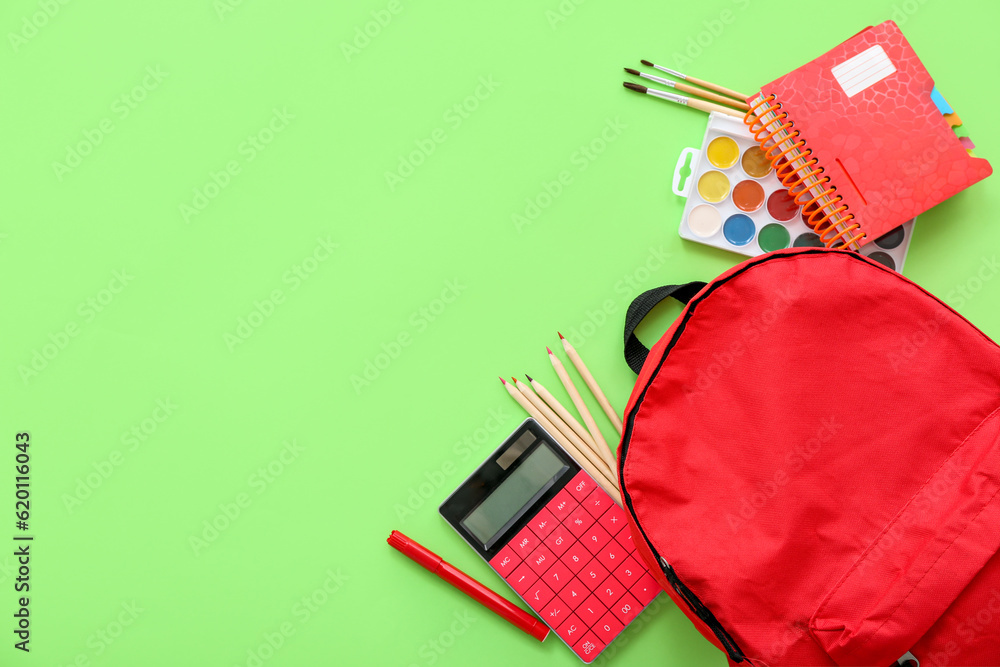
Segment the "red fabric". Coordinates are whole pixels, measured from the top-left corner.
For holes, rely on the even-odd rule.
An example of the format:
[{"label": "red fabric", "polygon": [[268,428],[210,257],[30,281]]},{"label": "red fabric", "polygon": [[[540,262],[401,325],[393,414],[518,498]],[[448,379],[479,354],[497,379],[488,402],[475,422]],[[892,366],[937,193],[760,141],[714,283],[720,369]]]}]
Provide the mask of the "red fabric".
[{"label": "red fabric", "polygon": [[[620,456],[622,487],[638,549],[664,588],[671,588],[656,555],[663,558],[754,665],[890,665],[910,650],[923,665],[1000,665],[1000,348],[961,316],[901,275],[852,252],[797,248],[748,260],[703,288],[650,353],[629,402]],[[706,637],[723,647],[716,634],[673,589],[672,597]]]}]

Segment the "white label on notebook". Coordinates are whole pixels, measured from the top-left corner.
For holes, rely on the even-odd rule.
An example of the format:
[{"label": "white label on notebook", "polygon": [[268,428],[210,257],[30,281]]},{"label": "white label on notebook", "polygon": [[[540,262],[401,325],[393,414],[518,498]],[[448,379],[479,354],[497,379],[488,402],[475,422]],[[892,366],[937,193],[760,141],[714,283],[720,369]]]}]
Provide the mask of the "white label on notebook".
[{"label": "white label on notebook", "polygon": [[850,98],[863,91],[869,87],[896,72],[896,68],[880,45],[876,45],[832,68],[832,74]]}]

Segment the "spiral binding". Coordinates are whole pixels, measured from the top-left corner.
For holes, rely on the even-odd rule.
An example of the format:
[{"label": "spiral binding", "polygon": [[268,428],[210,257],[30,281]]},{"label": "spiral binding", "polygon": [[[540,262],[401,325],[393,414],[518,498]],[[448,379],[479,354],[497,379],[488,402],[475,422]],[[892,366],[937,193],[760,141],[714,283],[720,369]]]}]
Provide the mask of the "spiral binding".
[{"label": "spiral binding", "polygon": [[[841,245],[858,249],[866,235],[857,223],[850,222],[855,218],[830,180],[806,143],[773,94],[759,99],[745,115],[744,122],[748,127],[774,169],[780,181],[808,215],[808,225],[814,228],[823,243],[829,247]],[[764,116],[774,112],[774,119],[765,122]],[[819,195],[811,196],[814,188],[823,189]],[[803,160],[802,166],[795,168],[793,163],[798,160]],[[787,148],[781,150],[781,143],[791,143]],[[824,203],[819,203],[825,198],[829,199]],[[774,130],[767,129],[777,125]]]}]

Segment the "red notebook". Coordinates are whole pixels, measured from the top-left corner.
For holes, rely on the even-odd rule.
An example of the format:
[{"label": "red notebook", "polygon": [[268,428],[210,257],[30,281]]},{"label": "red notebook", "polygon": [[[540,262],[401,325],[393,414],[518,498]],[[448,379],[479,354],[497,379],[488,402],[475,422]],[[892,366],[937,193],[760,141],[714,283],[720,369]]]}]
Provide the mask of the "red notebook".
[{"label": "red notebook", "polygon": [[781,181],[791,190],[825,244],[857,249],[992,173],[990,163],[969,153],[931,98],[935,83],[895,23],[888,21],[863,31],[818,58],[768,84],[748,100],[751,110],[745,120],[771,160]]}]

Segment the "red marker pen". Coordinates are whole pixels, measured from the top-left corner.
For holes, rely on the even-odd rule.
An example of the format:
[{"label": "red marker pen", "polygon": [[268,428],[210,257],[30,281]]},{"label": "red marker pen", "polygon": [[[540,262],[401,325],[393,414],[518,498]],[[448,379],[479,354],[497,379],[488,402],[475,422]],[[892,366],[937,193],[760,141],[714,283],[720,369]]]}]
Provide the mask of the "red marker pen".
[{"label": "red marker pen", "polygon": [[482,604],[539,641],[543,641],[551,630],[543,622],[515,605],[503,597],[445,561],[440,557],[395,529],[387,540],[388,544]]}]

